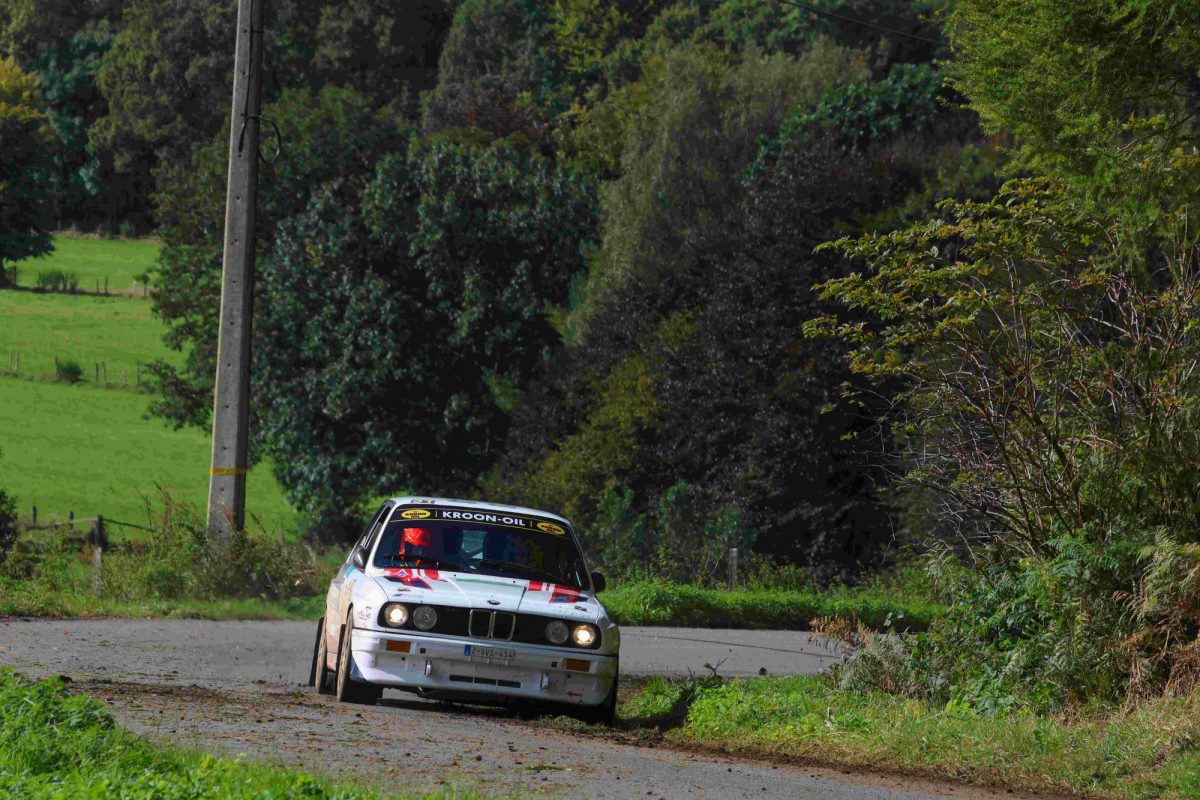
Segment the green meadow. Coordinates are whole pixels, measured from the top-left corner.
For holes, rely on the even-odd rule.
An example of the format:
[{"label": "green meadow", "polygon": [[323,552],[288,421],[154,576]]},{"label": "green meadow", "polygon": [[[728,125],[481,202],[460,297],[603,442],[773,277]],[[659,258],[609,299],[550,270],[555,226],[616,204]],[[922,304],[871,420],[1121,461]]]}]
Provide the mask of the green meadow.
[{"label": "green meadow", "polygon": [[[136,391],[137,367],[158,359],[176,361],[183,356],[166,348],[162,341],[163,326],[152,314],[150,301],[141,297],[43,293],[21,290],[0,292],[0,368],[11,366],[13,354],[20,352],[20,373],[0,378],[0,487],[14,498],[23,519],[37,506],[40,520],[101,515],[112,519],[145,524],[147,502],[155,503],[165,489],[178,500],[203,506],[206,501],[210,452],[208,432],[195,429],[176,430],[147,412],[153,397]],[[108,276],[110,290],[131,287],[133,278],[156,260],[159,245],[148,241],[90,239],[56,236],[54,255],[18,263],[20,286],[33,286],[38,269],[62,269],[78,272],[84,290]],[[259,464],[248,475],[248,512],[273,529],[294,518],[266,464]],[[80,385],[55,382],[55,359],[75,361],[84,369]],[[95,386],[97,364],[107,376],[108,389]]]},{"label": "green meadow", "polygon": [[137,366],[158,359],[177,361],[181,355],[166,348],[162,341],[163,325],[151,314],[151,304],[148,300],[123,296],[102,297],[20,291],[0,291],[0,357],[6,367],[12,354],[20,353],[20,375],[42,379],[54,378],[55,359],[76,361],[83,369],[83,381],[94,382],[97,363],[105,369],[109,383],[119,383],[124,368],[128,384],[136,383]]},{"label": "green meadow", "polygon": [[[104,516],[141,525],[147,522],[146,502],[156,503],[162,490],[170,491],[176,499],[203,507],[207,496],[210,449],[208,433],[195,429],[174,430],[162,420],[148,416],[149,396],[135,392],[6,378],[0,386],[0,485],[14,499],[23,518],[27,518],[31,506],[38,506],[39,519],[64,519],[71,510],[78,517]],[[268,528],[288,523],[292,516],[267,464],[257,465],[248,474],[248,514],[258,516]]]},{"label": "green meadow", "polygon": [[102,291],[107,278],[109,292],[126,291],[132,288],[136,277],[153,265],[159,253],[160,244],[150,240],[101,239],[60,234],[53,237],[54,251],[45,257],[17,262],[19,287],[35,287],[39,271],[60,270],[75,274],[79,280],[79,290],[93,293],[98,283]]}]

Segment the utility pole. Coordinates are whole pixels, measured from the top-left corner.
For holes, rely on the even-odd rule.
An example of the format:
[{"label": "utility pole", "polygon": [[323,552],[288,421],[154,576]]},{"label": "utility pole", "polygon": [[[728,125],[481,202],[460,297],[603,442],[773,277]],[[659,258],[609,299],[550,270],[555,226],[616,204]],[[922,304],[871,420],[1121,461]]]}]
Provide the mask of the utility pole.
[{"label": "utility pole", "polygon": [[213,414],[212,449],[207,525],[209,538],[227,545],[231,533],[244,527],[249,405],[248,395],[252,328],[252,301],[260,116],[261,69],[263,54],[263,0],[238,0],[238,10],[220,315]]}]

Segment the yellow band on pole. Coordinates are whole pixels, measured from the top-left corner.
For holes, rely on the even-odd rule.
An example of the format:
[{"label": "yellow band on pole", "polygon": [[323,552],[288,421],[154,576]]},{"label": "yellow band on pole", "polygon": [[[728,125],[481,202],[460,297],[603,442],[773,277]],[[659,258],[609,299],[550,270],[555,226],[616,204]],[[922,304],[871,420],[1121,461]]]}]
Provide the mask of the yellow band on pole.
[{"label": "yellow band on pole", "polygon": [[243,467],[241,468],[214,468],[210,469],[210,475],[246,475],[247,469]]}]

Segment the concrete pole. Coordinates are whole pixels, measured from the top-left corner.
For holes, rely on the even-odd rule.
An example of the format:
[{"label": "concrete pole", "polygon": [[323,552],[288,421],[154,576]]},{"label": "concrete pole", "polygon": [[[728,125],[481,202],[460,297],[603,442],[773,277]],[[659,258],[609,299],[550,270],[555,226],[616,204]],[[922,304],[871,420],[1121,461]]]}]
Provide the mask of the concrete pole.
[{"label": "concrete pole", "polygon": [[263,0],[239,0],[225,225],[221,303],[213,415],[212,448],[207,526],[210,539],[226,544],[232,531],[244,527],[248,424],[248,385],[249,381],[259,136],[261,71],[263,51]]}]

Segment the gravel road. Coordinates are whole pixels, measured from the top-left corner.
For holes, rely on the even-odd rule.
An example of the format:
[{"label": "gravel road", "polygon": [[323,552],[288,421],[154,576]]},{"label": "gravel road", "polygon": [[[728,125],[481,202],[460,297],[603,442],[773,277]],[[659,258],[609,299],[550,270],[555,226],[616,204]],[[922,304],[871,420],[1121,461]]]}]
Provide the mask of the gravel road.
[{"label": "gravel road", "polygon": [[[197,620],[0,620],[0,662],[34,676],[66,675],[76,687],[102,698],[125,726],[189,747],[247,756],[391,789],[427,790],[448,785],[475,789],[490,796],[714,798],[802,798],[806,800],[928,800],[945,797],[984,800],[1022,795],[884,776],[726,758],[643,744],[636,733],[596,735],[558,721],[521,722],[505,710],[443,705],[388,691],[381,706],[347,707],[305,689],[314,624],[299,622],[213,622]],[[622,675],[705,673],[706,662],[725,675],[816,673],[835,659],[829,650],[803,633],[652,628],[623,628]]]}]

